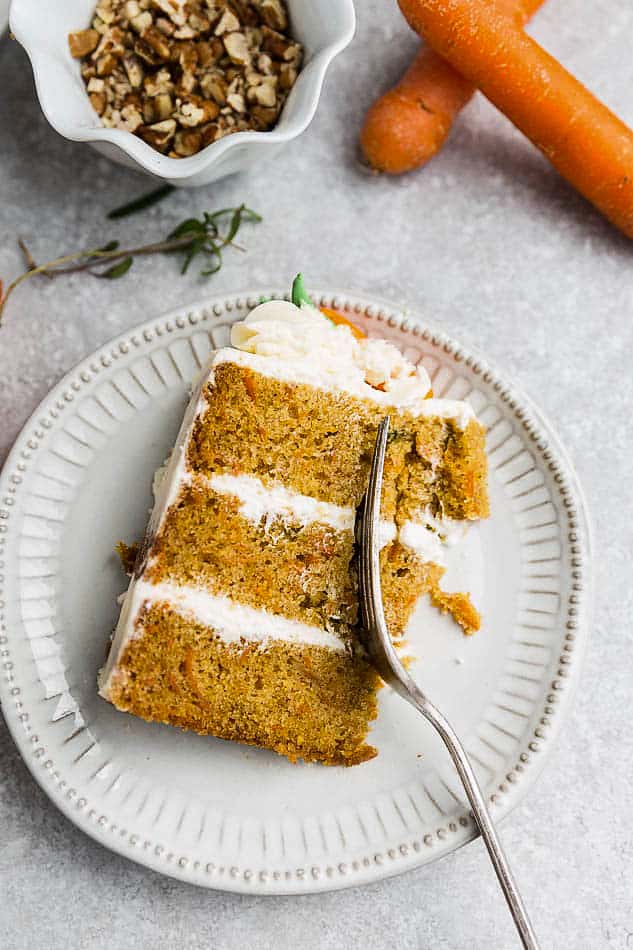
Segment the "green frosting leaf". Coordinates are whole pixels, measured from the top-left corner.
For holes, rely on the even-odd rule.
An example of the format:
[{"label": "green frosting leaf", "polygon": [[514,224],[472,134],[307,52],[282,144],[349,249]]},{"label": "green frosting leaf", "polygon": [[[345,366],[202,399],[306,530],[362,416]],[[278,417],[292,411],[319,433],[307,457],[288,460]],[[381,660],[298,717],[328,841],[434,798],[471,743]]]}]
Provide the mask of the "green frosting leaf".
[{"label": "green frosting leaf", "polygon": [[314,307],[315,305],[313,301],[309,296],[305,288],[303,276],[301,273],[298,273],[295,278],[292,285],[291,298],[293,304],[299,307],[303,305],[306,305]]}]

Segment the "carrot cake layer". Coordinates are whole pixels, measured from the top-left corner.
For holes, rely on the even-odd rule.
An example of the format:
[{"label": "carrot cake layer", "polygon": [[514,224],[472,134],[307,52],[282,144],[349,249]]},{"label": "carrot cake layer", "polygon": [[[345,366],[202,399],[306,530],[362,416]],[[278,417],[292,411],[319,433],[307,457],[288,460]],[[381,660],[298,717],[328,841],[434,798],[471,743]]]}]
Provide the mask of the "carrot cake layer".
[{"label": "carrot cake layer", "polygon": [[356,591],[350,571],[354,551],[353,516],[334,507],[335,516],[327,520],[327,512],[319,516],[324,503],[316,503],[309,519],[304,521],[293,509],[260,510],[258,503],[252,513],[236,494],[216,490],[226,476],[219,475],[218,480],[195,478],[181,490],[176,504],[172,505],[156,538],[145,577],[154,583],[169,580],[175,583],[202,587],[214,593],[223,593],[254,608],[263,604],[275,613],[328,629],[349,637],[357,616]]},{"label": "carrot cake layer", "polygon": [[300,306],[280,300],[262,304],[232,330],[232,346],[215,352],[194,393],[169,462],[158,487],[154,509],[125,600],[106,667],[100,677],[100,693],[119,708],[146,718],[269,748],[293,758],[354,765],[374,754],[364,739],[376,709],[377,678],[367,663],[359,637],[354,532],[356,509],[364,494],[377,426],[387,413],[392,421],[382,496],[381,565],[386,618],[393,637],[401,635],[422,593],[472,633],[480,619],[467,594],[442,591],[445,543],[488,512],[484,432],[467,402],[433,399],[425,370],[408,362],[394,346],[382,340],[359,339],[349,326],[333,323],[305,299]]},{"label": "carrot cake layer", "polygon": [[276,359],[269,368],[266,357],[240,352],[232,363],[231,351],[221,350],[212,362],[212,376],[203,391],[202,410],[196,422],[187,454],[190,470],[207,474],[241,472],[252,474],[269,483],[280,483],[302,494],[346,506],[358,507],[365,489],[378,424],[388,412],[391,417],[391,432],[385,464],[383,509],[387,517],[394,517],[397,506],[403,513],[430,506],[452,519],[473,519],[487,516],[486,469],[483,432],[468,404],[451,400],[419,399],[418,414],[339,390],[321,390],[299,378],[293,383],[265,373],[279,370]]},{"label": "carrot cake layer", "polygon": [[118,663],[119,673],[109,684],[107,696],[119,709],[147,719],[253,745],[265,746],[292,759],[354,765],[374,756],[375,750],[364,741],[369,723],[375,716],[378,676],[363,657],[326,643],[282,639],[289,632],[277,623],[280,639],[254,626],[240,626],[239,635],[227,636],[227,629],[200,622],[182,604],[148,597],[136,616],[137,629],[143,633],[128,641]]}]

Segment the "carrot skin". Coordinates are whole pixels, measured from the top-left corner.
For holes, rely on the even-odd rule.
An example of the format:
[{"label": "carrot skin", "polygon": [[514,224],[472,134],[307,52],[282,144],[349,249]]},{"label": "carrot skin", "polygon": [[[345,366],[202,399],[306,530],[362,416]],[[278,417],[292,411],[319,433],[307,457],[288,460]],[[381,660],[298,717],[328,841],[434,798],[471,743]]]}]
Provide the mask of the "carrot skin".
[{"label": "carrot skin", "polygon": [[[441,149],[451,130],[454,120],[476,91],[476,87],[431,49],[423,47],[397,85],[378,99],[367,112],[361,132],[360,145],[367,160],[374,169],[391,174],[401,174],[425,165]],[[519,23],[525,23],[545,0],[501,0],[504,11]]]},{"label": "carrot skin", "polygon": [[450,132],[455,116],[470,99],[475,91],[471,83],[465,80],[444,60],[431,50],[422,49],[397,86],[380,97],[367,112],[361,132],[360,143],[366,159],[374,169],[394,175],[408,172],[428,162],[441,148]]},{"label": "carrot skin", "polygon": [[527,23],[543,4],[544,0],[518,0],[518,3],[513,0],[503,0],[499,3],[503,11],[515,18],[515,22],[522,26]]},{"label": "carrot skin", "polygon": [[517,25],[510,21],[499,5],[483,0],[399,0],[401,10],[410,24],[438,54],[447,60],[469,80],[539,148],[561,175],[628,237],[633,237],[633,132],[559,63]]}]

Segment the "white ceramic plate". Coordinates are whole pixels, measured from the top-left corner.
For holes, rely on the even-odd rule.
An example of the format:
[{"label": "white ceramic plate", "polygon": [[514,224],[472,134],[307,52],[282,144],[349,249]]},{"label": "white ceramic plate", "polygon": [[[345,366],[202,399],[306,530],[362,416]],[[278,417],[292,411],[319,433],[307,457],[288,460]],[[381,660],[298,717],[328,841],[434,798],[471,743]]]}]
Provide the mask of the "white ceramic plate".
[{"label": "white ceramic plate", "polygon": [[[47,397],[19,436],[0,481],[0,554],[4,562],[0,648],[3,710],[28,768],[58,807],[77,825],[107,847],[162,872],[200,885],[252,893],[302,893],[362,884],[430,861],[470,840],[476,833],[448,758],[425,722],[395,695],[383,689],[372,740],[381,751],[375,760],[351,769],[291,764],[275,754],[147,723],[118,712],[97,696],[95,682],[117,614],[116,597],[125,583],[113,549],[117,540],[140,538],[146,523],[152,474],[172,445],[186,400],[188,384],[213,346],[225,342],[230,322],[243,317],[262,292],[216,300],[154,320],[103,347],[73,370]],[[437,396],[468,397],[488,431],[492,518],[473,530],[458,571],[466,575],[485,619],[483,630],[470,639],[424,603],[416,613],[409,638],[418,658],[416,676],[463,737],[499,819],[524,796],[542,766],[569,705],[587,634],[590,593],[588,523],[576,477],[551,427],[511,383],[462,346],[412,317],[360,297],[322,294],[322,304],[350,307],[371,334],[388,336],[429,370]]]}]

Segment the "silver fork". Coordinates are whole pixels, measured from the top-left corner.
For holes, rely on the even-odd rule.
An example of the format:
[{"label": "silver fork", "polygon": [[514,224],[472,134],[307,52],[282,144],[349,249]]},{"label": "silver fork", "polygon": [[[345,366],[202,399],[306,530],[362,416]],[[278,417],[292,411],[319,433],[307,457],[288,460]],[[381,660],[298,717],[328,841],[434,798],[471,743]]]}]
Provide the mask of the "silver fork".
[{"label": "silver fork", "polygon": [[461,779],[477,825],[488,851],[523,945],[528,950],[538,950],[537,940],[487,807],[485,799],[463,746],[450,724],[416,684],[399,659],[386,626],[382,600],[380,570],[380,509],[383,472],[390,421],[387,416],[379,426],[366,495],[358,514],[356,530],[359,547],[359,588],[362,624],[366,647],[372,662],[384,681],[404,699],[416,708],[436,730],[446,746]]}]

